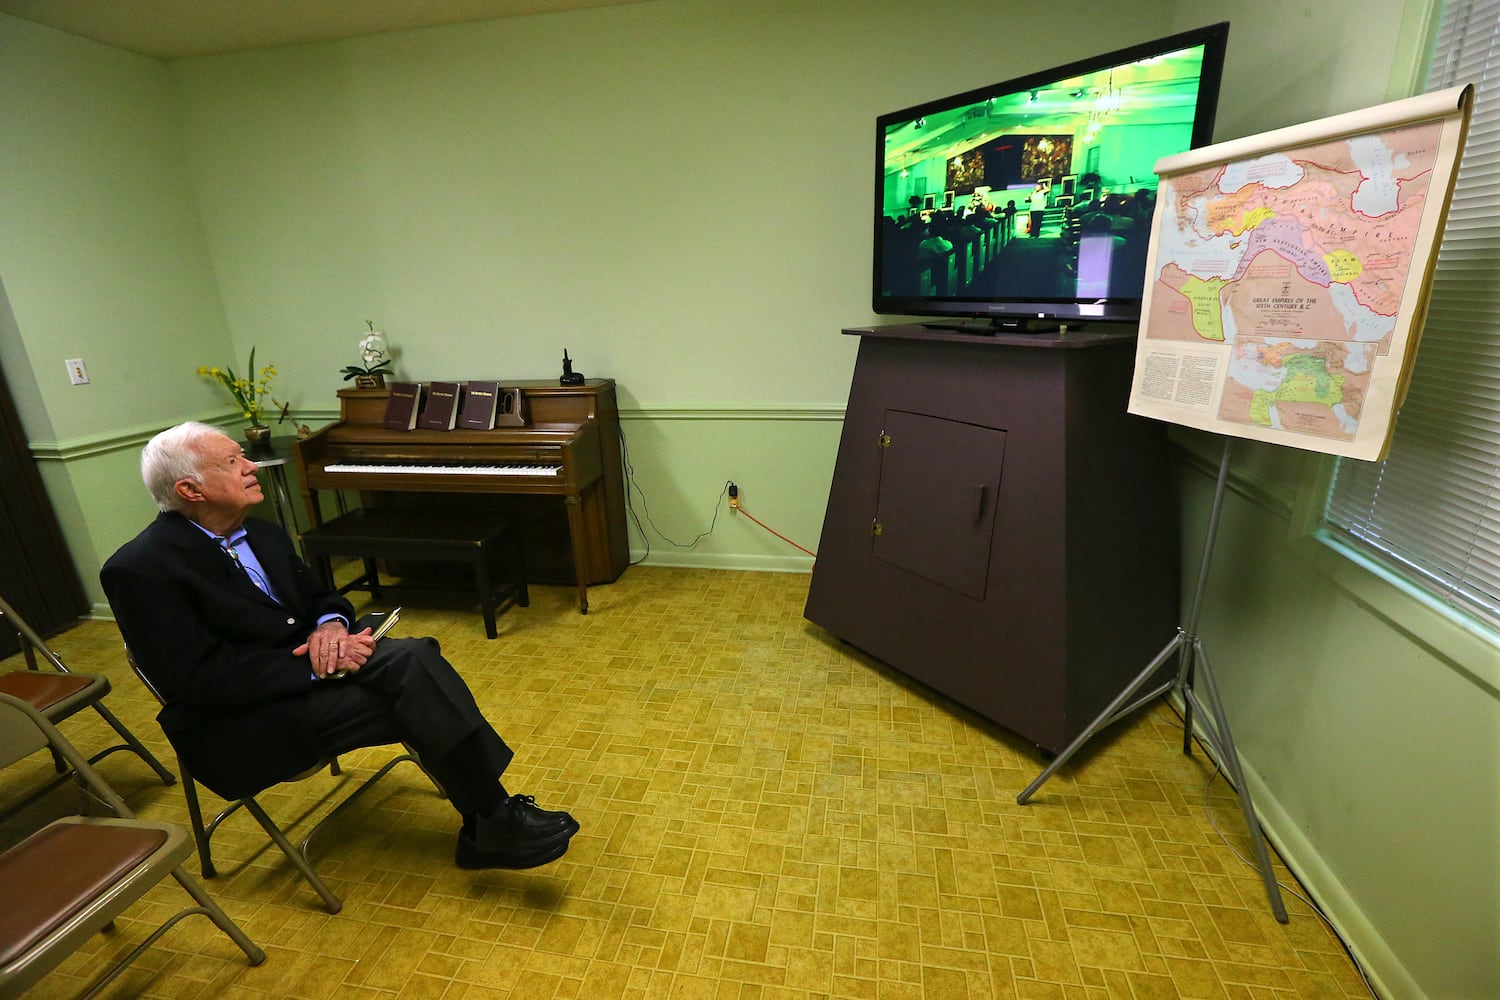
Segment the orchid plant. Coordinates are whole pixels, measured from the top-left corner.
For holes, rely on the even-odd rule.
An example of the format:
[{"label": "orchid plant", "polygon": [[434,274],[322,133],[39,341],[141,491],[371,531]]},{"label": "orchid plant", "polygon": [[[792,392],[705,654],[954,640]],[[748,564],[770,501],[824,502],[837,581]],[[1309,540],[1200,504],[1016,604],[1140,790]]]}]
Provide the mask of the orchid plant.
[{"label": "orchid plant", "polygon": [[391,372],[392,359],[388,352],[387,343],[383,332],[374,330],[373,321],[366,319],[368,332],[360,342],[359,347],[364,366],[348,365],[341,369],[345,381],[361,377],[383,376]]}]

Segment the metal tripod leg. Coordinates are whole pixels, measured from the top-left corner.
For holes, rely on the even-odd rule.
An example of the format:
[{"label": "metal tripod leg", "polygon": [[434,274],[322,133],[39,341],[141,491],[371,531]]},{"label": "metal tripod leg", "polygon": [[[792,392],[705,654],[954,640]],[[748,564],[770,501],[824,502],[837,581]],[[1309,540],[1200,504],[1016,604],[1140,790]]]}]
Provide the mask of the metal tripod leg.
[{"label": "metal tripod leg", "polygon": [[1267,897],[1278,922],[1287,923],[1289,919],[1273,872],[1262,829],[1256,816],[1246,780],[1230,733],[1228,720],[1204,650],[1196,636],[1193,641],[1197,654],[1196,679],[1208,697],[1207,707],[1199,702],[1193,685],[1184,685],[1183,692],[1186,705],[1197,705],[1202,736],[1237,793]]},{"label": "metal tripod leg", "polygon": [[[1197,583],[1187,622],[1139,675],[1017,796],[1018,804],[1026,804],[1038,788],[1098,732],[1154,699],[1173,690],[1181,691],[1184,701],[1184,753],[1190,753],[1194,713],[1199,715],[1205,742],[1236,789],[1272,911],[1278,921],[1286,923],[1288,919],[1235,747],[1228,727],[1227,716],[1210,672],[1197,628],[1228,479],[1232,439],[1225,440]],[[1180,656],[1176,677],[1138,695],[1175,651]],[[1208,697],[1207,707],[1198,699],[1194,684],[1201,682]]]},{"label": "metal tripod leg", "polygon": [[1017,804],[1026,804],[1035,791],[1071,758],[1073,754],[1099,732],[1139,707],[1165,693],[1178,684],[1181,675],[1156,687],[1133,701],[1128,701],[1153,678],[1174,652],[1184,649],[1185,635],[1180,630],[1174,637],[1135,679],[1064,750],[1060,752],[1040,775],[1017,796]]}]

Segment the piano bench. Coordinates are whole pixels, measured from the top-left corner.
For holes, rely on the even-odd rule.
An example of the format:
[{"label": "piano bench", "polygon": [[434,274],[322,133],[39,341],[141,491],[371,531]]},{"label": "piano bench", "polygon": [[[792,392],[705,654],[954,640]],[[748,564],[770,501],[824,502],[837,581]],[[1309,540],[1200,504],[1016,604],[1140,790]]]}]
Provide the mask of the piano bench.
[{"label": "piano bench", "polygon": [[[341,593],[363,589],[378,599],[382,591],[453,589],[381,584],[377,560],[464,563],[471,565],[488,639],[497,637],[496,614],[512,606],[529,606],[525,561],[520,532],[514,521],[504,516],[475,512],[375,510],[357,509],[302,532],[303,549],[327,588],[334,589],[331,556],[357,557],[363,561],[363,575],[337,589]],[[512,549],[513,578],[497,584],[494,580],[496,557],[507,543]]]}]

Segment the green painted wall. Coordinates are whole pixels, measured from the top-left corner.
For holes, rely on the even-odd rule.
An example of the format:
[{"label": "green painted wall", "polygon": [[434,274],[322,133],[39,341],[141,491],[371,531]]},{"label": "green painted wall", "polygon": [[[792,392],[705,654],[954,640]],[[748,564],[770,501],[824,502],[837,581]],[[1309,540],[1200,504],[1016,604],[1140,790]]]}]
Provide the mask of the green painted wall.
[{"label": "green painted wall", "polygon": [[[806,570],[809,558],[721,505],[724,480],[740,482],[747,510],[809,549],[818,539],[856,344],[837,330],[867,323],[873,123],[879,113],[1217,19],[1234,22],[1217,136],[1224,140],[1409,94],[1428,2],[1309,3],[1296,0],[1133,1],[1112,6],[1065,0],[1041,20],[1017,13],[989,57],[971,25],[993,22],[992,0],[950,0],[918,17],[905,2],[666,1],[163,64],[0,16],[0,354],[86,584],[102,559],[151,515],[134,467],[143,436],[178,419],[225,414],[224,399],[193,373],[196,365],[241,360],[252,346],[281,369],[278,391],[312,424],[328,419],[367,317],[389,332],[401,371],[415,378],[552,377],[566,346],[583,372],[619,380],[636,492],[635,555],[668,563]],[[1390,996],[1459,1000],[1500,994],[1500,806],[1496,647],[1309,538],[1297,511],[1315,499],[1324,462],[1289,450],[1247,446],[1236,450],[1235,479],[1202,631],[1269,828]],[[1200,538],[1217,443],[1186,433],[1184,486],[1186,567]],[[939,22],[959,26],[961,58],[936,58],[923,42]],[[62,359],[82,355],[95,383],[68,387]]]},{"label": "green painted wall", "polygon": [[[1238,443],[1199,631],[1223,695],[1256,803],[1288,861],[1323,903],[1385,997],[1475,1000],[1500,996],[1500,648],[1472,623],[1434,607],[1412,588],[1361,565],[1317,539],[1315,513],[1324,496],[1328,459],[1289,449]],[[1225,17],[1233,22],[1218,137],[1233,138],[1415,94],[1434,4],[1385,2],[1358,5],[1244,1],[1178,4],[1177,27]],[[1183,432],[1177,439],[1198,458],[1184,467],[1184,578],[1195,581],[1222,442]],[[1313,919],[1301,904],[1288,897],[1293,920]]]},{"label": "green painted wall", "polygon": [[[97,566],[154,511],[139,484],[137,454],[144,436],[180,419],[219,412],[223,407],[195,377],[183,377],[184,358],[214,357],[230,350],[231,341],[188,172],[174,85],[168,66],[0,14],[0,308],[12,322],[0,323],[0,359],[80,573],[95,602],[102,601],[97,582]],[[92,383],[74,387],[67,380],[64,360],[83,357]]]},{"label": "green painted wall", "polygon": [[[1242,479],[1226,500],[1199,632],[1225,699],[1257,805],[1289,862],[1328,909],[1387,997],[1469,1000],[1500,996],[1500,689],[1500,660],[1493,637],[1484,637],[1303,534],[1286,505]],[[1185,572],[1194,580],[1211,499],[1212,475],[1206,465],[1186,479]],[[1288,896],[1292,919],[1313,919]],[[1229,831],[1243,852],[1244,831]]]}]

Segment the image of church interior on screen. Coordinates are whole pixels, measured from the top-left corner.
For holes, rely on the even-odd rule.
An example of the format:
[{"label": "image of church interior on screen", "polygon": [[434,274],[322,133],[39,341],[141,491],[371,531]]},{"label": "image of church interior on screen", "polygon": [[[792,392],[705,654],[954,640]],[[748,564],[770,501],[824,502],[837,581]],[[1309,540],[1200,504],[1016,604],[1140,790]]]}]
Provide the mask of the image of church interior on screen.
[{"label": "image of church interior on screen", "polygon": [[893,300],[1053,300],[1140,299],[1157,182],[1154,166],[1159,157],[1191,148],[1205,52],[1202,44],[1070,77],[1011,90],[1015,83],[969,94],[973,102],[885,115],[880,121],[883,150],[882,217],[877,221],[878,295]]}]

